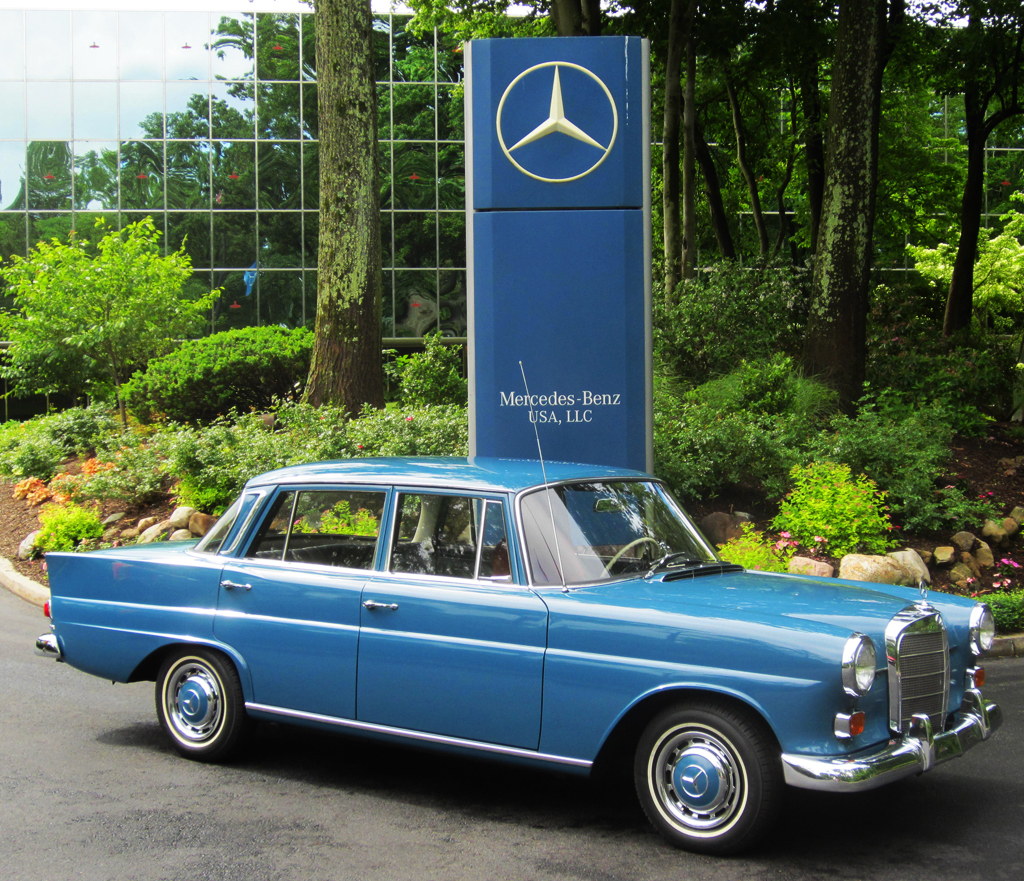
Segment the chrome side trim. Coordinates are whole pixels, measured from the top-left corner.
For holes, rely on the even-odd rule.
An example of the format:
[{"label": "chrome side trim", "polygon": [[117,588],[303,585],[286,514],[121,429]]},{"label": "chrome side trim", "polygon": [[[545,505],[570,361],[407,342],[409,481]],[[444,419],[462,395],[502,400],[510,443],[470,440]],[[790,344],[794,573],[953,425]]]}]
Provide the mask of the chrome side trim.
[{"label": "chrome side trim", "polygon": [[246,709],[252,711],[266,713],[293,719],[330,725],[369,733],[399,737],[439,745],[470,749],[491,753],[583,768],[592,768],[593,761],[542,753],[538,751],[416,731],[378,724],[359,721],[247,702]]},{"label": "chrome side trim", "polygon": [[906,734],[879,747],[842,757],[823,757],[782,754],[785,782],[793,787],[823,791],[846,792],[870,790],[902,778],[922,773],[941,763],[960,756],[989,737],[1002,724],[1003,716],[1000,707],[994,703],[986,703],[980,691],[968,688],[961,706],[948,730],[936,735],[927,714],[916,714]]},{"label": "chrome side trim", "polygon": [[62,653],[56,635],[51,632],[38,636],[35,642],[35,653],[44,657],[52,658],[59,662],[63,662]]}]

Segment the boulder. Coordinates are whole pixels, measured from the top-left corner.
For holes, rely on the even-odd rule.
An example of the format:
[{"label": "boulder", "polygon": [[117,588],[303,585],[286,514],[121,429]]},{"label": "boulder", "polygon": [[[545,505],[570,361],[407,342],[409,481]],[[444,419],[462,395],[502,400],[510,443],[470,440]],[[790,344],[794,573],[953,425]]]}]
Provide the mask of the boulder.
[{"label": "boulder", "polygon": [[981,569],[973,555],[968,553],[962,553],[960,556],[960,563],[966,566],[970,569],[972,576],[976,579],[980,579],[981,575]]},{"label": "boulder", "polygon": [[1009,516],[1020,526],[1024,526],[1024,507],[1017,506],[1010,512]]},{"label": "boulder", "polygon": [[216,518],[210,515],[197,511],[191,517],[188,524],[188,528],[192,535],[197,536],[204,536],[212,527],[216,522]]},{"label": "boulder", "polygon": [[31,559],[37,555],[38,551],[35,544],[41,531],[42,530],[36,530],[32,532],[20,543],[17,554],[18,559],[23,561]]},{"label": "boulder", "polygon": [[933,555],[936,566],[946,566],[953,563],[956,553],[956,549],[950,546],[936,547]]},{"label": "boulder", "polygon": [[890,556],[879,556],[852,554],[843,557],[840,563],[839,578],[857,581],[909,586],[918,584],[915,574],[898,561]]},{"label": "boulder", "polygon": [[123,512],[111,513],[107,518],[102,521],[102,526],[107,527],[112,526],[117,523],[125,517],[125,513]]},{"label": "boulder", "polygon": [[138,527],[131,527],[120,532],[120,538],[125,539],[131,539],[136,538],[140,535],[140,531]]},{"label": "boulder", "polygon": [[793,574],[807,575],[824,578],[831,578],[834,574],[834,567],[827,563],[806,557],[794,556],[790,561],[788,567],[788,571]]},{"label": "boulder", "polygon": [[176,529],[170,534],[168,541],[191,541],[195,539],[195,536],[187,529]]},{"label": "boulder", "polygon": [[990,568],[995,565],[994,556],[990,547],[985,541],[979,541],[979,547],[974,551],[974,556],[979,566],[986,568]]},{"label": "boulder", "polygon": [[968,580],[974,578],[973,572],[969,567],[962,563],[958,563],[953,566],[950,573],[950,577],[953,582],[961,586],[965,586],[968,582]]},{"label": "boulder", "polygon": [[137,526],[141,533],[146,531],[146,530],[160,522],[160,518],[153,516],[151,517],[144,518],[138,522]]},{"label": "boulder", "polygon": [[1008,543],[1008,537],[1005,529],[999,524],[991,520],[986,520],[982,530],[982,537],[991,545],[998,547],[1005,547]]},{"label": "boulder", "polygon": [[914,574],[916,585],[922,580],[929,584],[931,583],[931,576],[927,566],[921,556],[915,551],[911,549],[903,550],[889,553],[888,555]]},{"label": "boulder", "polygon": [[196,509],[188,506],[182,506],[175,509],[169,518],[169,522],[177,529],[187,529],[192,515],[196,513]]},{"label": "boulder", "polygon": [[953,543],[962,551],[970,552],[973,549],[976,538],[971,532],[962,531],[955,534],[952,539]]},{"label": "boulder", "polygon": [[1001,521],[1001,525],[1008,537],[1012,537],[1018,533],[1020,529],[1020,524],[1013,518],[1008,516]]},{"label": "boulder", "polygon": [[742,513],[731,514],[723,512],[714,512],[703,517],[699,524],[701,531],[713,546],[718,547],[733,539],[742,537],[742,524],[750,521],[749,515]]},{"label": "boulder", "polygon": [[169,521],[165,520],[157,523],[144,530],[138,538],[138,543],[149,543],[160,540],[164,540],[173,529]]}]

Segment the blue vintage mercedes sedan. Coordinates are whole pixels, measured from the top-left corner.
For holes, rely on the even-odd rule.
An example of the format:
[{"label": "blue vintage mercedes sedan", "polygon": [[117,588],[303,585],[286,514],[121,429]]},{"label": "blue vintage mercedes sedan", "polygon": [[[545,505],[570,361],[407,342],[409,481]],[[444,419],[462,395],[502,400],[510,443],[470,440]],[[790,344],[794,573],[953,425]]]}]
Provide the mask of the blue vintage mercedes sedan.
[{"label": "blue vintage mercedes sedan", "polygon": [[185,757],[207,761],[227,760],[257,720],[287,721],[371,737],[587,773],[603,763],[631,762],[640,803],[654,826],[673,844],[696,851],[727,854],[750,846],[770,827],[786,785],[839,792],[867,789],[930,769],[985,740],[1002,721],[998,706],[983,699],[980,657],[993,643],[993,619],[987,606],[954,596],[930,596],[905,588],[753,572],[722,561],[661,483],[636,471],[572,464],[477,459],[359,459],[286,468],[252,479],[232,507],[203,540],[49,556],[52,631],[37,639],[37,650],[89,673],[118,682],[155,681],[157,717],[174,747]]}]

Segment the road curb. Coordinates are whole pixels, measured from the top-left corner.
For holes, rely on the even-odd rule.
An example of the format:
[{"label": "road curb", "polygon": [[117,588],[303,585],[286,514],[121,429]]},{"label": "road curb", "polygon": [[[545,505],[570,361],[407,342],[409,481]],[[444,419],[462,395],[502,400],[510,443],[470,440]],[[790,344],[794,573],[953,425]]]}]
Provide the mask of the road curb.
[{"label": "road curb", "polygon": [[12,564],[6,558],[0,557],[0,585],[21,598],[41,608],[51,598],[49,589],[16,571]]}]

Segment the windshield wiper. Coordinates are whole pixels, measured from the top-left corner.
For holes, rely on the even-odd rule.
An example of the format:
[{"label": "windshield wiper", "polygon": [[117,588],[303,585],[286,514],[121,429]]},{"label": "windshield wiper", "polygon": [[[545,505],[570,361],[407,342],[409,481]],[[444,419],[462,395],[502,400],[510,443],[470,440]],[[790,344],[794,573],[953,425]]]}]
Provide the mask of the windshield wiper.
[{"label": "windshield wiper", "polygon": [[650,568],[645,575],[645,579],[650,579],[659,569],[666,568],[672,568],[696,565],[701,565],[708,561],[698,559],[694,559],[689,556],[689,552],[671,552],[664,555],[655,562]]},{"label": "windshield wiper", "polygon": [[663,556],[650,568],[644,576],[645,580],[650,580],[658,570],[663,569],[677,570],[666,575],[664,580],[674,580],[682,578],[691,577],[696,574],[705,574],[744,571],[744,567],[740,565],[717,560],[695,559],[689,556],[687,552],[673,552]]}]

